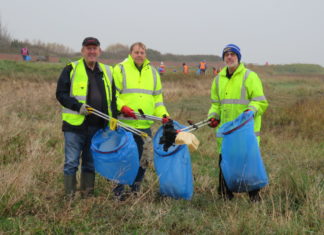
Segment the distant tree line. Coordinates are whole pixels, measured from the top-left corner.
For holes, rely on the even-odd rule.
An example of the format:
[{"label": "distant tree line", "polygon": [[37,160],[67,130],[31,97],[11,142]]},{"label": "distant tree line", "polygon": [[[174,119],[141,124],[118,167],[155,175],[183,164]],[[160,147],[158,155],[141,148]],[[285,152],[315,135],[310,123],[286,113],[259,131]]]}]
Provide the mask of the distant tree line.
[{"label": "distant tree line", "polygon": [[[186,62],[194,62],[203,60],[216,62],[218,61],[222,61],[222,58],[218,56],[214,55],[177,55],[169,53],[163,54],[156,50],[148,48],[147,51],[147,57],[152,61],[165,61]],[[129,48],[127,45],[123,45],[123,44],[118,43],[109,46],[105,49],[102,55],[103,58],[118,59],[124,59],[129,53]]]},{"label": "distant tree line", "polygon": [[23,41],[15,39],[12,39],[6,28],[2,23],[0,18],[0,52],[3,53],[9,53],[20,54],[20,52],[21,48],[26,47],[28,48],[32,55],[39,56],[37,55],[46,56],[58,56],[67,57],[72,55],[73,54],[73,50],[72,49],[61,44],[55,43],[45,43],[40,41],[40,40],[32,42],[30,42],[27,40]]},{"label": "distant tree line", "polygon": [[1,50],[9,47],[10,46],[11,38],[7,30],[4,26],[0,20],[0,48]]},{"label": "distant tree line", "polygon": [[[75,52],[70,48],[58,43],[44,43],[39,40],[31,42],[27,40],[23,41],[15,39],[12,39],[6,28],[2,23],[0,18],[0,53],[10,53],[19,54],[21,48],[26,47],[28,48],[32,56],[54,56],[72,58],[80,56],[79,52]],[[148,48],[147,53],[148,58],[152,61],[164,61],[187,62],[195,62],[205,60],[211,62],[215,62],[223,60],[221,57],[214,55],[177,55],[169,53],[163,54],[158,51]],[[129,53],[129,46],[118,43],[109,46],[103,51],[102,56],[103,58],[112,59],[124,59]]]}]

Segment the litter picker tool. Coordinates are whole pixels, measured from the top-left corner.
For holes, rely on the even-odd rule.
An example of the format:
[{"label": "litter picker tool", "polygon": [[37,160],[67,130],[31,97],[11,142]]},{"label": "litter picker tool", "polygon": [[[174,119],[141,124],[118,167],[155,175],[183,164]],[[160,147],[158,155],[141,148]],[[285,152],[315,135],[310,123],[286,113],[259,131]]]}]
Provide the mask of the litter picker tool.
[{"label": "litter picker tool", "polygon": [[[102,118],[110,122],[110,127],[118,125],[119,126],[133,133],[142,137],[146,140],[151,140],[147,133],[140,131],[139,130],[128,125],[110,116],[95,109],[88,105],[86,105],[86,107],[89,112],[90,113]],[[116,129],[114,128],[113,128],[111,129]]]},{"label": "litter picker tool", "polygon": [[160,139],[160,144],[163,144],[163,149],[164,151],[168,151],[169,147],[170,147],[175,144],[184,144],[188,145],[189,149],[192,151],[198,150],[197,149],[199,145],[199,141],[196,137],[196,136],[191,133],[190,132],[194,131],[200,128],[209,124],[211,122],[207,119],[194,124],[193,122],[189,120],[188,123],[191,125],[177,130],[174,127],[173,120],[171,120],[163,125],[163,134]]},{"label": "litter picker tool", "polygon": [[136,116],[146,120],[157,121],[162,121],[162,118],[156,116],[150,115],[145,114],[142,109],[138,109],[138,112],[134,112]]}]

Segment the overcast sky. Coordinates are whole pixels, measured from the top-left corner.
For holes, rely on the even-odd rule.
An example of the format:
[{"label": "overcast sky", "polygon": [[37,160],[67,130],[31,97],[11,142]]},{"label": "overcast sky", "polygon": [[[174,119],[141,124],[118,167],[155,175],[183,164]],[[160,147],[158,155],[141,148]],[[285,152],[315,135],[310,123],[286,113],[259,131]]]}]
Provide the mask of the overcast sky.
[{"label": "overcast sky", "polygon": [[204,0],[108,0],[0,0],[0,13],[1,21],[13,38],[21,40],[40,40],[44,42],[54,42],[66,45],[76,51],[80,50],[82,40],[87,36],[95,36],[100,40],[103,49],[112,44],[119,43],[129,45],[136,41],[142,41],[150,48],[157,50],[163,53],[186,54],[211,54],[220,55],[224,46],[229,43],[236,43],[241,49],[243,62],[263,64],[267,61],[271,64],[304,63],[312,63],[324,65],[324,0],[234,0],[228,1]]}]

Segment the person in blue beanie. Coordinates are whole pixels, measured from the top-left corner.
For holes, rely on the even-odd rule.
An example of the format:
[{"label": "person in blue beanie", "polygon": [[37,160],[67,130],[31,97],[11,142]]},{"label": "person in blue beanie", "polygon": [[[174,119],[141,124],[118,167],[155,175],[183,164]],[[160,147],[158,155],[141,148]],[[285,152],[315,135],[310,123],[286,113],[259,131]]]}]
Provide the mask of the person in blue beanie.
[{"label": "person in blue beanie", "polygon": [[[268,106],[268,102],[264,94],[261,80],[256,73],[246,68],[241,61],[242,56],[240,48],[234,44],[227,44],[222,51],[222,58],[226,65],[215,78],[212,83],[211,92],[211,106],[208,113],[208,117],[210,121],[209,126],[213,128],[218,127],[227,122],[232,121],[245,111],[254,111],[254,130],[259,143],[260,140],[261,118]],[[225,183],[221,168],[220,167],[219,180],[219,186],[218,191],[221,196],[226,199],[232,199],[234,196]],[[249,192],[249,194],[251,201],[256,201],[260,200],[259,190]],[[222,160],[222,152],[221,148],[222,144],[222,137],[217,137],[218,150],[220,154],[219,163],[220,164]]]}]

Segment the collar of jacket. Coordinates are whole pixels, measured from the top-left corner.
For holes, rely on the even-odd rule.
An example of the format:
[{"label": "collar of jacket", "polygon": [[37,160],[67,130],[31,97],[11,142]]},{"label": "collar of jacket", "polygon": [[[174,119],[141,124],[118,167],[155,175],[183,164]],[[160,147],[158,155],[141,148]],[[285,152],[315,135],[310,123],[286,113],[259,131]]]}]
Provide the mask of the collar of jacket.
[{"label": "collar of jacket", "polygon": [[[238,74],[243,72],[245,69],[245,67],[243,63],[240,63],[240,64],[234,72],[232,76],[233,77]],[[220,73],[220,76],[224,76],[226,77],[227,66],[225,67],[224,67]]]},{"label": "collar of jacket", "polygon": [[[124,62],[128,63],[133,66],[133,67],[137,69],[137,68],[133,59],[130,54],[129,56],[128,54],[128,58],[127,59],[126,58]],[[143,68],[151,63],[150,62],[147,58],[144,60],[143,67]]]}]

